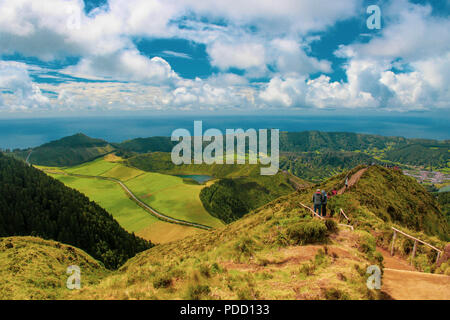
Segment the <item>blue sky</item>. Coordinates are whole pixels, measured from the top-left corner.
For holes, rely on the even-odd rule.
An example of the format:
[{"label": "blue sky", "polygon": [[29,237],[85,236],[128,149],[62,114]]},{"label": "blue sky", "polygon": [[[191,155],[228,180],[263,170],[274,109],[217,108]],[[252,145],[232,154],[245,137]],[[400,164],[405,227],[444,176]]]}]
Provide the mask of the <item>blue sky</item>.
[{"label": "blue sky", "polygon": [[[450,96],[450,0],[419,1],[405,0],[387,1],[350,0],[342,1],[310,0],[282,0],[275,2],[267,0],[165,0],[49,0],[41,4],[28,0],[0,1],[0,117],[62,115],[156,112],[172,113],[195,112],[232,114],[236,113],[273,112],[287,114],[317,113],[323,111],[339,114],[393,112],[442,114],[448,116]],[[378,5],[381,10],[381,29],[367,29],[366,21],[370,15],[366,12],[368,5]]]}]

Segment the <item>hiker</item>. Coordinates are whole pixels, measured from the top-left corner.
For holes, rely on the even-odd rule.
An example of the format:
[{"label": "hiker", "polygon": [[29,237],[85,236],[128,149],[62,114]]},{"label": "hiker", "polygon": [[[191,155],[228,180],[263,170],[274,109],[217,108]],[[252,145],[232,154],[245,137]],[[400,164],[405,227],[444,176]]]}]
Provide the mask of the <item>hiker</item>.
[{"label": "hiker", "polygon": [[326,211],[327,201],[327,193],[323,190],[321,191],[322,195],[322,216],[325,217],[326,217],[327,213]]},{"label": "hiker", "polygon": [[313,196],[313,201],[312,199],[314,206],[314,212],[318,213],[319,217],[321,214],[322,201],[323,199],[322,194],[320,190],[321,189],[317,189],[315,194]]},{"label": "hiker", "polygon": [[337,195],[337,190],[334,188],[333,187],[332,194],[333,196]]},{"label": "hiker", "polygon": [[345,180],[345,189],[348,189],[348,175]]}]

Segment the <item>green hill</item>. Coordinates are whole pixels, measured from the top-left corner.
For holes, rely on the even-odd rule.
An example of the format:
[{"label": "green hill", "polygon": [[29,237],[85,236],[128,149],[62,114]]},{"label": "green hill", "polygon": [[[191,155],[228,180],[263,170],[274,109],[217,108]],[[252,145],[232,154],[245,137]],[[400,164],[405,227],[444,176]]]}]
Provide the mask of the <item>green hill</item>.
[{"label": "green hill", "polygon": [[125,141],[116,145],[120,149],[127,151],[130,151],[139,153],[162,152],[171,152],[172,148],[176,143],[172,142],[170,137],[150,137],[148,138],[138,138],[130,140]]},{"label": "green hill", "polygon": [[[125,263],[119,270],[106,274],[91,261],[88,265],[88,273],[91,278],[81,291],[58,291],[62,298],[77,299],[306,299],[379,299],[388,298],[382,290],[369,290],[366,285],[367,277],[366,270],[369,265],[378,264],[383,271],[383,257],[376,247],[388,247],[392,238],[391,225],[441,248],[447,244],[436,237],[449,232],[435,199],[416,182],[399,171],[373,166],[364,171],[360,171],[364,167],[358,167],[332,178],[317,186],[300,190],[276,199],[223,227],[171,243],[159,245],[140,253]],[[17,279],[12,279],[15,255],[5,253],[0,260],[0,275],[5,275],[10,286],[0,286],[0,294],[6,296],[12,292],[27,292],[21,298],[37,286],[42,289],[35,297],[54,298],[57,284],[33,283],[36,274],[43,275],[43,280],[48,273],[51,283],[64,270],[60,266],[53,272],[41,264],[53,261],[55,255],[61,259],[67,257],[66,248],[45,255],[47,249],[39,250],[28,246],[36,244],[22,242],[23,247],[17,246],[23,253],[20,257],[37,263],[29,263]],[[322,221],[311,217],[311,213],[299,204],[310,205],[311,195],[318,186],[327,190],[342,187],[346,174],[352,177],[356,173],[361,173],[360,177],[345,193],[332,197],[329,201],[329,207],[335,212],[342,207],[350,217],[355,231],[337,225],[334,220]],[[433,271],[436,255],[424,246],[419,246],[413,264],[421,270]],[[411,253],[413,243],[400,237],[396,243],[396,249],[399,254],[407,256]],[[0,256],[4,246],[10,250],[11,245],[3,245],[7,239],[0,242]],[[37,257],[31,257],[32,252],[38,252]]]},{"label": "green hill", "polygon": [[386,152],[385,159],[395,162],[405,164],[420,166],[422,165],[428,167],[430,166],[439,168],[446,167],[450,157],[449,145],[427,144],[411,144],[398,149]]},{"label": "green hill", "polygon": [[209,213],[227,223],[234,221],[240,218],[245,214],[277,198],[295,191],[295,187],[291,184],[289,177],[279,172],[276,176],[260,176],[237,178],[232,179],[228,178],[223,179],[206,188],[202,189],[200,196],[204,207]]},{"label": "green hill", "polygon": [[138,155],[127,160],[127,164],[144,171],[155,172],[178,175],[209,175],[218,178],[225,178],[251,176],[260,176],[260,165],[238,164],[232,164],[226,165],[214,164],[210,165],[206,164],[187,164],[178,165],[173,164],[170,153],[155,152],[153,153]]},{"label": "green hill", "polygon": [[[81,133],[50,142],[33,149],[29,159],[29,163],[46,166],[71,166],[87,162],[113,151],[114,147],[104,140],[91,138]],[[19,150],[16,155],[25,160],[28,155],[28,153]]]},{"label": "green hill", "polygon": [[116,268],[138,252],[142,251],[151,247],[151,243],[126,232],[108,212],[79,192],[67,187],[62,183],[48,176],[44,173],[14,158],[5,156],[0,153],[0,237],[17,236],[26,236],[30,235],[58,241],[75,246],[84,250],[95,258],[103,262],[107,268]]},{"label": "green hill", "polygon": [[380,162],[371,156],[360,152],[340,151],[324,151],[322,152],[285,153],[280,156],[280,168],[309,181],[319,182],[341,172],[352,168],[361,164],[370,164],[374,162]]},{"label": "green hill", "polygon": [[[427,192],[425,188],[414,179],[405,175],[399,170],[389,169],[379,166],[369,166],[356,184],[343,194],[330,199],[329,207],[336,211],[342,207],[346,212],[350,212],[359,218],[360,223],[372,221],[378,221],[384,223],[393,223],[417,232],[423,232],[430,236],[437,236],[444,240],[448,240],[449,232],[449,226],[444,215],[441,211],[438,203],[433,195]],[[330,190],[343,188],[346,175],[350,177],[363,167],[361,166],[334,177],[319,185],[320,189]],[[310,201],[307,196],[304,201]]]},{"label": "green hill", "polygon": [[68,294],[68,290],[66,286],[66,282],[69,276],[66,272],[69,265],[74,265],[79,266],[82,275],[81,282],[82,287],[96,284],[104,277],[110,273],[97,261],[80,249],[53,241],[40,239],[35,237],[9,237],[0,239],[0,292],[0,299],[5,300],[17,300],[40,299],[51,300],[60,299]]}]

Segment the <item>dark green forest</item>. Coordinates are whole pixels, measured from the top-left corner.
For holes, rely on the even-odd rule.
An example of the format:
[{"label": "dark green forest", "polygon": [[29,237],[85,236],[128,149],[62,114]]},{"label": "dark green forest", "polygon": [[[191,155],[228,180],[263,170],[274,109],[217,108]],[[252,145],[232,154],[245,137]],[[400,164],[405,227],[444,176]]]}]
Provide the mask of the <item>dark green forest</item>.
[{"label": "dark green forest", "polygon": [[212,215],[220,219],[226,223],[230,223],[241,218],[245,214],[281,196],[294,192],[295,188],[291,184],[287,176],[280,173],[273,176],[260,176],[228,179],[222,179],[209,187],[203,188],[200,194],[200,198],[206,210]]},{"label": "dark green forest", "polygon": [[296,176],[309,181],[318,182],[323,180],[335,174],[352,168],[361,164],[370,164],[374,162],[377,163],[379,162],[369,155],[362,153],[343,151],[326,151],[322,153],[311,152],[295,154],[297,153],[286,153],[281,155],[280,160],[280,168],[289,172]]},{"label": "dark green forest", "polygon": [[82,249],[95,258],[104,263],[105,267],[112,269],[116,268],[138,253],[153,246],[151,243],[125,231],[108,212],[79,192],[48,176],[44,173],[28,165],[22,161],[0,154],[0,237],[31,235],[53,240],[72,245]]}]

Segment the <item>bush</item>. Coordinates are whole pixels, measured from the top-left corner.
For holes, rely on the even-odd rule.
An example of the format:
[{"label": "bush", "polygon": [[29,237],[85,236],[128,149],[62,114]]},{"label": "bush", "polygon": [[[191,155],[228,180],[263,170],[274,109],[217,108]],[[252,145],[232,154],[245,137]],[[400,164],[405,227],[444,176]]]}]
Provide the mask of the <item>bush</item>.
[{"label": "bush", "polygon": [[200,265],[199,270],[202,275],[207,278],[209,278],[211,275],[211,270],[209,266],[210,265],[205,264],[201,264],[203,265]]},{"label": "bush", "polygon": [[357,233],[359,237],[359,250],[367,254],[372,253],[374,253],[376,249],[376,241],[374,237],[369,233],[365,231],[359,230],[354,233]]},{"label": "bush", "polygon": [[153,282],[153,284],[154,288],[158,289],[159,288],[165,288],[169,287],[172,283],[172,279],[166,276],[159,276],[161,277],[157,277]]},{"label": "bush", "polygon": [[336,222],[336,221],[328,219],[326,220],[325,221],[325,225],[328,231],[332,233],[334,233],[338,230],[338,226]]},{"label": "bush", "polygon": [[234,250],[238,253],[239,257],[242,256],[252,256],[256,248],[256,244],[254,240],[248,237],[243,237],[235,243],[234,248]]},{"label": "bush", "polygon": [[324,293],[326,299],[329,300],[348,300],[349,298],[348,294],[341,290],[334,288],[328,288],[330,289],[326,289]]},{"label": "bush", "polygon": [[314,263],[310,262],[306,262],[308,263],[302,264],[299,271],[301,275],[302,274],[306,276],[310,276],[313,275],[316,267],[315,267]]},{"label": "bush", "polygon": [[323,222],[317,221],[311,221],[309,222],[298,223],[292,226],[288,227],[287,232],[287,237],[293,245],[297,244],[302,245],[310,243],[314,243],[321,242],[325,241],[327,237],[327,228]]},{"label": "bush", "polygon": [[211,291],[209,286],[207,285],[202,285],[197,284],[193,285],[190,285],[187,290],[186,300],[200,300],[205,296],[209,295]]}]

